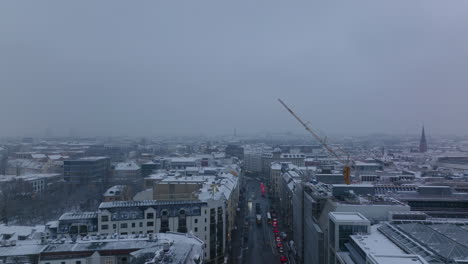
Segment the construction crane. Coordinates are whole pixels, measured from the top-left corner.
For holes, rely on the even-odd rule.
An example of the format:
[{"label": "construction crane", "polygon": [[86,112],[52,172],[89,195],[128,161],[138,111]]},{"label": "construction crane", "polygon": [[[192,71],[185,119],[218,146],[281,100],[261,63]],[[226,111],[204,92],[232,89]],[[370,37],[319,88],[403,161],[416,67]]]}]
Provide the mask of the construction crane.
[{"label": "construction crane", "polygon": [[350,184],[351,183],[350,178],[351,171],[352,161],[347,153],[340,149],[339,151],[340,151],[347,155],[347,159],[344,159],[336,153],[336,151],[331,148],[326,142],[326,138],[322,138],[309,127],[306,122],[305,122],[294,112],[280,99],[277,99],[289,113],[317,140],[327,151],[339,161],[343,164],[343,174],[344,180],[346,184]]}]

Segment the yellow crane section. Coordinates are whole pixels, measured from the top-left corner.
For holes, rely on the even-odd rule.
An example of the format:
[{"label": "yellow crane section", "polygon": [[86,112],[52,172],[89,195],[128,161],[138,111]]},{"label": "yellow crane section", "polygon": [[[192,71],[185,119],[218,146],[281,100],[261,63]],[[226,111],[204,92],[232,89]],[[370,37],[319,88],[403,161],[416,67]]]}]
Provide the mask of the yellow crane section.
[{"label": "yellow crane section", "polygon": [[318,141],[325,149],[342,163],[344,167],[343,170],[343,174],[346,185],[351,183],[350,179],[351,171],[351,161],[348,154],[347,159],[344,159],[335,152],[327,143],[325,139],[323,139],[316,133],[293,111],[280,99],[278,99],[278,100],[289,113]]}]

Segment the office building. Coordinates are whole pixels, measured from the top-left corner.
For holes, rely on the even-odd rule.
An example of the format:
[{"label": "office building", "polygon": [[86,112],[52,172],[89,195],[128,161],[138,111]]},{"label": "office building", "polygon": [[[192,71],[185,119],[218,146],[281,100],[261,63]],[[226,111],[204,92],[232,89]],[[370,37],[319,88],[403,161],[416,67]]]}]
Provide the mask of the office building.
[{"label": "office building", "polygon": [[67,183],[80,185],[85,184],[93,184],[107,182],[110,171],[110,159],[107,157],[87,157],[74,160],[64,160],[64,179]]}]

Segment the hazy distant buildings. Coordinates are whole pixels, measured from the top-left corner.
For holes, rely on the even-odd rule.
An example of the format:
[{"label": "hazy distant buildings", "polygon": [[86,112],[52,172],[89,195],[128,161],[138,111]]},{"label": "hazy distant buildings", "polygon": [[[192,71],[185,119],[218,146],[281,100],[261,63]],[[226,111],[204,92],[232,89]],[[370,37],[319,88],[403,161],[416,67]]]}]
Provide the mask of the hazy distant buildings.
[{"label": "hazy distant buildings", "polygon": [[171,158],[169,159],[170,163],[170,168],[175,169],[185,169],[188,167],[200,167],[201,165],[201,159],[194,157],[180,157],[176,158]]},{"label": "hazy distant buildings", "polygon": [[122,184],[137,185],[139,186],[143,184],[143,178],[141,175],[141,168],[135,162],[131,161],[129,162],[120,162],[116,164],[112,175],[110,179],[110,183],[113,184]]},{"label": "hazy distant buildings", "polygon": [[244,154],[244,167],[245,173],[250,174],[252,173],[257,174],[262,172],[262,153],[257,151],[249,151]]},{"label": "hazy distant buildings", "polygon": [[262,158],[262,170],[263,174],[267,176],[270,175],[270,171],[272,163],[273,162],[289,162],[294,165],[299,167],[303,167],[305,164],[305,160],[306,156],[305,154],[297,153],[282,153],[282,151],[280,148],[276,148],[270,153],[263,153]]},{"label": "hazy distant buildings", "polygon": [[455,157],[439,157],[437,160],[437,165],[440,167],[447,168],[452,170],[456,172],[467,173],[468,173],[468,157],[464,156],[459,156]]},{"label": "hazy distant buildings", "polygon": [[240,146],[232,144],[230,144],[226,147],[225,152],[227,157],[236,157],[240,159],[243,159],[244,157],[244,148]]}]

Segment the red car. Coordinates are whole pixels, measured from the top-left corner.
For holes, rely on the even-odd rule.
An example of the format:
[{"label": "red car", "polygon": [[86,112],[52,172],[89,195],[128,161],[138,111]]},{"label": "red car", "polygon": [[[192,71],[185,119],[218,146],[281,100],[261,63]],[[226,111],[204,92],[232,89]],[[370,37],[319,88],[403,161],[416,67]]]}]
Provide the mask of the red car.
[{"label": "red car", "polygon": [[283,263],[287,263],[288,262],[288,258],[285,256],[280,256],[280,262]]},{"label": "red car", "polygon": [[274,230],[273,228],[273,231],[274,233],[279,235],[279,230],[275,228]]},{"label": "red car", "polygon": [[273,222],[272,225],[274,227],[278,227],[278,226],[277,222]]},{"label": "red car", "polygon": [[276,236],[276,239],[275,239],[277,243],[281,242],[281,238],[278,236]]},{"label": "red car", "polygon": [[280,243],[277,243],[277,248],[282,248],[284,246]]}]

